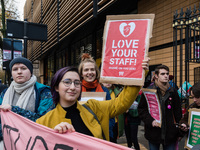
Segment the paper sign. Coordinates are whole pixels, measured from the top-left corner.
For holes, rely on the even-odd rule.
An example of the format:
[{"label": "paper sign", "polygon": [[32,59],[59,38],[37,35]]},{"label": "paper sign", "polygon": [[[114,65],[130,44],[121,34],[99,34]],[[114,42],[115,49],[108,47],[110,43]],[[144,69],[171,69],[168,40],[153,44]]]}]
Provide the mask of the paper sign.
[{"label": "paper sign", "polygon": [[4,142],[5,150],[60,150],[94,150],[92,149],[99,150],[130,150],[130,148],[100,139],[90,136],[85,135],[77,132],[67,133],[63,134],[55,133],[53,129],[48,128],[42,125],[38,124],[23,117],[10,111],[6,112],[1,111],[2,131],[4,139]]},{"label": "paper sign", "polygon": [[22,57],[22,52],[20,51],[14,51],[14,55],[13,53],[14,57],[14,59],[18,57]]},{"label": "paper sign", "polygon": [[158,122],[160,127],[161,127],[162,117],[161,109],[160,104],[158,97],[156,93],[157,93],[157,90],[153,89],[145,89],[143,88],[142,90],[145,97],[148,105],[148,109],[151,116]]},{"label": "paper sign", "polygon": [[104,31],[104,39],[102,56],[102,64],[100,82],[103,83],[103,82],[119,84],[128,85],[144,85],[144,72],[142,68],[142,62],[144,59],[145,55],[147,55],[149,46],[149,40],[151,36],[152,28],[152,23],[155,15],[127,15],[117,16],[108,16],[105,24]]},{"label": "paper sign", "polygon": [[82,92],[81,96],[81,100],[78,102],[82,104],[83,103],[87,102],[88,101],[86,100],[93,99],[101,101],[106,100],[106,92]]},{"label": "paper sign", "polygon": [[11,50],[3,50],[3,59],[6,60],[11,60],[11,56],[12,58],[11,54]]},{"label": "paper sign", "polygon": [[189,112],[189,116],[188,123],[190,127],[188,136],[185,143],[185,148],[191,149],[194,145],[200,144],[200,110],[198,109],[190,109]]}]

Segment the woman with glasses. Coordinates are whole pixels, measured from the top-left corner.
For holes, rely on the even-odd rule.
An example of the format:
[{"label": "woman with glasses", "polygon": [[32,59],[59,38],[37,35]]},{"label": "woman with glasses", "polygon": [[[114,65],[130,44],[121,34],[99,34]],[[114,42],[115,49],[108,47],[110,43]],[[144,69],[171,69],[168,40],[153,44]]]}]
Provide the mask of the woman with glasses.
[{"label": "woman with glasses", "polygon": [[[57,71],[52,79],[51,84],[51,90],[53,98],[54,103],[56,104],[56,108],[40,118],[36,122],[51,128],[60,133],[70,132],[75,131],[88,135],[103,139],[103,135],[105,135],[105,139],[109,141],[109,119],[121,114],[127,110],[131,105],[136,98],[139,91],[141,87],[137,86],[126,86],[119,96],[117,98],[107,101],[99,101],[92,99],[87,101],[86,106],[90,108],[97,117],[98,121],[94,118],[93,114],[86,109],[83,105],[79,104],[78,100],[80,100],[82,90],[81,89],[81,77],[79,74],[77,69],[72,67],[66,67]],[[143,62],[142,68],[147,69],[147,65],[149,61],[147,57]]]}]

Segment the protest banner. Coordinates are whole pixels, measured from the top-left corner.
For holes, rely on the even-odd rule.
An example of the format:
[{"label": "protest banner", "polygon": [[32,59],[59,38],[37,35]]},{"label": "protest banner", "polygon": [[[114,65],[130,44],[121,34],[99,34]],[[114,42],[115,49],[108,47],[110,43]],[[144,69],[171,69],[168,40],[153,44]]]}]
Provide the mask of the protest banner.
[{"label": "protest banner", "polygon": [[106,83],[118,84],[127,85],[144,85],[145,72],[142,68],[142,62],[147,55],[148,57],[149,41],[152,36],[152,30],[154,18],[155,14],[142,14],[144,15],[137,14],[132,15],[125,15],[107,16],[107,18],[104,29],[103,41],[102,62],[100,80],[101,83],[105,82]]},{"label": "protest banner", "polygon": [[200,144],[200,109],[198,109],[192,108],[194,109],[189,109],[189,114],[188,123],[190,127],[188,137],[186,139],[185,144],[185,148],[190,149],[194,146],[198,144]]},{"label": "protest banner", "polygon": [[81,100],[78,102],[82,104],[86,102],[88,101],[86,100],[93,99],[101,101],[106,100],[106,92],[82,92],[81,95]]},{"label": "protest banner", "polygon": [[158,122],[159,126],[160,128],[161,126],[162,120],[162,116],[160,104],[158,97],[156,93],[157,93],[157,90],[155,89],[148,89],[142,88],[143,93],[146,99],[148,105],[148,109],[151,116]]},{"label": "protest banner", "polygon": [[31,149],[38,150],[44,150],[42,149],[49,150],[87,150],[91,149],[100,150],[128,150],[131,149],[124,146],[109,142],[104,140],[89,136],[76,132],[61,134],[57,133],[56,134],[54,130],[34,122],[21,116],[10,111],[6,112],[1,111],[2,131],[4,142],[4,149],[7,150],[27,150]]}]

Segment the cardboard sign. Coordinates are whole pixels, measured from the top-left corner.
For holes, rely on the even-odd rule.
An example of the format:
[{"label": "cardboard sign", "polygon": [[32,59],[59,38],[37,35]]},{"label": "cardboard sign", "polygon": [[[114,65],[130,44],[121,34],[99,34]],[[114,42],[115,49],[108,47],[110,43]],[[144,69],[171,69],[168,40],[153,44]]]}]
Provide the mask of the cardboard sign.
[{"label": "cardboard sign", "polygon": [[87,100],[91,99],[95,99],[101,101],[106,100],[106,92],[82,92],[81,96],[81,100],[78,102],[82,104],[86,102],[87,102]]},{"label": "cardboard sign", "polygon": [[188,123],[190,127],[188,137],[186,138],[185,147],[186,148],[190,149],[195,145],[200,144],[200,109],[195,109],[196,108],[192,109],[189,109],[189,116]]},{"label": "cardboard sign", "polygon": [[1,111],[2,131],[4,142],[4,149],[7,150],[31,150],[29,149],[36,150],[91,150],[89,149],[94,150],[92,149],[99,150],[126,150],[130,149],[130,148],[117,144],[100,139],[90,136],[86,135],[76,132],[61,134],[55,132],[54,130],[34,122],[21,116],[10,111],[6,112]]},{"label": "cardboard sign", "polygon": [[160,104],[160,102],[157,95],[157,90],[153,89],[147,89],[143,88],[142,90],[145,97],[148,105],[148,109],[151,116],[159,123],[159,127],[161,127],[162,118],[162,114]]},{"label": "cardboard sign", "polygon": [[127,15],[111,16],[107,16],[107,20],[105,24],[104,31],[103,41],[102,62],[100,81],[101,83],[105,82],[107,83],[127,85],[144,85],[145,72],[142,68],[142,62],[148,54],[149,44],[149,40],[152,34],[152,29],[154,17],[154,14],[146,15],[140,15]]}]

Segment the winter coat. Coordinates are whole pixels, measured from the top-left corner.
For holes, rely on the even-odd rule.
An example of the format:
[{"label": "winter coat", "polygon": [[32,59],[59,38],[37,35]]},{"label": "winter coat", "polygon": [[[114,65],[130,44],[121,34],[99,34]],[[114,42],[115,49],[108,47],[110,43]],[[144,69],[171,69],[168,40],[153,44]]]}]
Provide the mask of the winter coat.
[{"label": "winter coat", "polygon": [[[114,118],[110,118],[109,125],[109,136],[113,138],[113,130],[115,123],[115,119]],[[111,99],[109,91],[106,87],[102,86],[101,86],[104,92],[106,92],[106,100],[110,100]],[[95,92],[96,90],[96,88],[93,89],[92,88],[90,92]]]},{"label": "winter coat", "polygon": [[[93,100],[89,100],[84,104],[86,105],[95,113],[101,125],[99,125],[97,121],[91,113],[84,107],[78,103],[77,104],[77,108],[80,112],[80,114],[81,118],[86,126],[90,131],[93,135],[95,137],[103,139],[102,134],[102,128],[105,135],[107,141],[108,139],[109,141],[109,119],[121,114],[127,110],[131,105],[136,98],[138,93],[140,89],[140,87],[133,86],[131,87],[125,87],[124,89],[117,98],[106,101],[99,101],[92,99]],[[58,124],[62,122],[66,122],[71,123],[70,119],[65,118],[67,112],[59,105],[61,104],[57,104],[56,108],[40,118],[36,121],[38,123],[44,125],[48,127],[53,128]]]},{"label": "winter coat", "polygon": [[[45,114],[49,111],[56,107],[54,106],[53,102],[52,97],[50,90],[50,87],[37,82],[36,82],[34,86],[35,91],[36,95],[35,110],[35,112],[29,111],[31,110],[26,110],[17,106],[12,106],[11,112],[12,111],[16,113],[33,121],[35,121],[40,117]],[[0,98],[0,104],[2,104],[3,99],[5,92],[6,94],[7,89],[6,89],[1,93]],[[1,123],[0,126],[0,142],[2,139],[2,132]]]},{"label": "winter coat", "polygon": [[[153,128],[152,123],[155,119],[151,116],[148,109],[148,105],[145,98],[144,94],[142,94],[141,100],[139,104],[138,109],[139,115],[145,125],[145,137],[150,143],[157,144],[163,144],[167,145],[176,142],[177,139],[179,135],[179,131],[176,127],[175,123],[179,123],[180,120],[182,116],[181,108],[181,104],[177,91],[172,87],[169,88],[166,92],[164,96],[162,96],[159,88],[154,85],[156,84],[152,84],[147,88],[153,89],[157,89],[157,92],[161,107],[162,117],[162,123],[161,128],[159,127],[154,127]],[[171,105],[171,109],[170,109],[166,106]],[[169,99],[170,97],[171,101]]]}]

